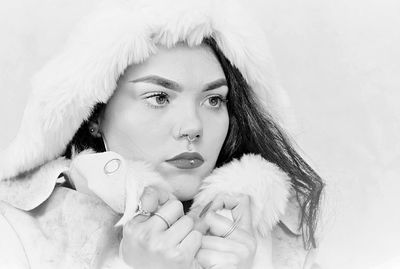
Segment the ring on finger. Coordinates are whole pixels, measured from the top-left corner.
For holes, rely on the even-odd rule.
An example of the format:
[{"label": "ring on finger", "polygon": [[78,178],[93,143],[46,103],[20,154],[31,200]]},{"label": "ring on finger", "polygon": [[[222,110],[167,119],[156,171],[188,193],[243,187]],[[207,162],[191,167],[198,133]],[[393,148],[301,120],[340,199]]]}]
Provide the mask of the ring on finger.
[{"label": "ring on finger", "polygon": [[238,227],[239,223],[239,221],[235,221],[225,233],[225,234],[222,235],[223,238],[225,238],[229,236],[229,235],[233,233],[234,230]]},{"label": "ring on finger", "polygon": [[145,216],[149,216],[152,214],[148,211],[143,209],[142,207],[141,200],[139,200],[138,205],[137,211],[134,213],[133,218],[139,215]]},{"label": "ring on finger", "polygon": [[153,215],[158,217],[164,221],[168,228],[172,227],[171,226],[171,225],[167,219],[159,213],[155,212],[154,214],[153,212]]}]

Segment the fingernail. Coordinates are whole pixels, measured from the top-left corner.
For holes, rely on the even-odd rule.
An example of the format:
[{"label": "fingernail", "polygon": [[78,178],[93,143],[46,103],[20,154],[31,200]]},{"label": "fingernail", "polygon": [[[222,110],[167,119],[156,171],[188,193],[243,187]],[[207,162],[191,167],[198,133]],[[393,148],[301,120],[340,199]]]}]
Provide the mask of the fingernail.
[{"label": "fingernail", "polygon": [[199,218],[203,217],[203,216],[208,210],[211,206],[213,201],[210,201],[203,209],[200,213],[199,216]]}]

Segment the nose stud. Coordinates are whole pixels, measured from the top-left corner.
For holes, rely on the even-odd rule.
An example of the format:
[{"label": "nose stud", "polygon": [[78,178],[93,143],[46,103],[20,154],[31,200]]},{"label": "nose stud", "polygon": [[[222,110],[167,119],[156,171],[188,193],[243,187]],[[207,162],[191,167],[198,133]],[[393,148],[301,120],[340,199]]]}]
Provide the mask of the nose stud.
[{"label": "nose stud", "polygon": [[[186,138],[188,142],[188,146],[187,147],[188,151],[192,151],[193,149],[193,144],[192,144],[196,139],[197,141],[198,135],[193,137],[191,137],[189,136],[191,135],[184,135]],[[193,159],[190,163],[193,165],[194,163]]]}]

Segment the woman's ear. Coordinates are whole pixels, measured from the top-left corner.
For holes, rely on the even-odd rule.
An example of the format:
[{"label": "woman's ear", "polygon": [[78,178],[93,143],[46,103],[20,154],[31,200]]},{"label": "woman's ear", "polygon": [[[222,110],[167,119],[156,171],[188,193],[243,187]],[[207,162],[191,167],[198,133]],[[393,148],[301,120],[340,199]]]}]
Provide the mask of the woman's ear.
[{"label": "woman's ear", "polygon": [[94,137],[99,138],[102,136],[100,129],[100,125],[98,117],[96,120],[93,120],[89,121],[88,126],[90,134]]},{"label": "woman's ear", "polygon": [[88,125],[89,131],[92,136],[98,138],[102,137],[101,124],[104,114],[104,106],[102,106],[96,108],[94,113],[89,120]]}]

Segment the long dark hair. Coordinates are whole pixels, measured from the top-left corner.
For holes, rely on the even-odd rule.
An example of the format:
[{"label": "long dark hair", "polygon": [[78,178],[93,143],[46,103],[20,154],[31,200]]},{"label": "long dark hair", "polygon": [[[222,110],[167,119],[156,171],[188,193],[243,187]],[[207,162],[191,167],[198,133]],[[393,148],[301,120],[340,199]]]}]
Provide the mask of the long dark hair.
[{"label": "long dark hair", "polygon": [[219,61],[225,74],[229,88],[228,97],[229,102],[227,103],[230,120],[228,133],[217,162],[218,166],[231,161],[234,158],[238,158],[244,154],[251,153],[260,154],[262,157],[278,166],[290,176],[292,184],[296,194],[296,197],[301,209],[301,217],[299,229],[302,231],[304,244],[307,249],[316,247],[315,233],[318,219],[318,212],[320,205],[321,194],[324,184],[320,177],[304,160],[297,152],[292,145],[288,137],[283,130],[262,107],[257,100],[253,91],[244,78],[239,70],[226,58],[217,45],[214,39],[208,38],[203,42],[211,47]]},{"label": "long dark hair", "polygon": [[[301,219],[299,228],[302,232],[305,249],[316,247],[315,233],[321,194],[324,184],[318,175],[303,159],[295,150],[287,136],[282,129],[262,107],[258,102],[253,91],[243,77],[240,71],[226,58],[212,37],[204,39],[203,43],[211,48],[221,64],[226,77],[229,89],[228,97],[229,129],[217,161],[217,167],[231,161],[235,158],[240,158],[243,154],[250,153],[260,154],[264,158],[278,166],[289,175],[296,197],[301,209]],[[89,132],[89,122],[96,120],[106,104],[99,103],[93,110],[91,117],[83,123],[66,149],[65,156],[70,159],[74,151],[79,152],[85,149],[90,148],[97,152],[105,151],[103,140],[93,137]]]}]

